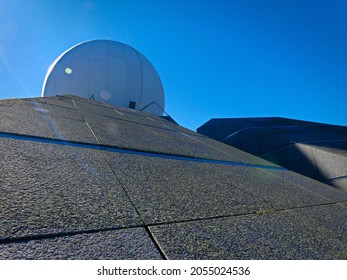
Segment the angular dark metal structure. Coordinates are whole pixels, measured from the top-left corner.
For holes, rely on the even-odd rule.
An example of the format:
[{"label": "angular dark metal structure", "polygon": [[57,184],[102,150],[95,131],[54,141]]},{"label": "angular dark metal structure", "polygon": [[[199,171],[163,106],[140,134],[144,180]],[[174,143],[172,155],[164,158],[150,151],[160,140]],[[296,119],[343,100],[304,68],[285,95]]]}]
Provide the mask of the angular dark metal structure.
[{"label": "angular dark metal structure", "polygon": [[0,259],[347,259],[347,193],[288,170],[270,162],[186,129],[162,118],[129,109],[115,107],[95,101],[72,96],[57,96],[44,98],[0,100]]},{"label": "angular dark metal structure", "polygon": [[347,127],[282,118],[275,117],[271,118],[246,118],[212,119],[197,129],[198,132],[202,134],[275,163],[291,170],[346,191],[347,191]]}]

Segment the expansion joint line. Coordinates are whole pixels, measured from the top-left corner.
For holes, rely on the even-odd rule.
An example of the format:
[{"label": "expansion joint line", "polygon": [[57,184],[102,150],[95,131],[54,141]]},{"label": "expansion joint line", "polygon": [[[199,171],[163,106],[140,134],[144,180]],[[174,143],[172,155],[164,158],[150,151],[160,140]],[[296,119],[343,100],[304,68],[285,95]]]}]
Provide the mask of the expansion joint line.
[{"label": "expansion joint line", "polygon": [[[335,203],[332,200],[318,193],[303,187],[300,185],[288,180],[284,178],[281,178],[282,180],[299,188],[303,190],[304,191],[319,197],[329,201],[332,203]],[[271,176],[275,177],[276,175],[272,173],[265,171],[267,170],[262,170],[262,172],[269,174]]]},{"label": "expansion joint line", "polygon": [[155,237],[150,230],[148,226],[144,225],[146,226],[144,227],[149,237],[159,253],[164,260],[168,260],[168,258],[166,254],[165,254],[163,250],[160,246],[159,243]]},{"label": "expansion joint line", "polygon": [[95,134],[92,129],[89,125],[87,121],[85,121],[85,122],[92,134],[96,140],[99,145],[100,143],[100,142],[96,135]]},{"label": "expansion joint line", "polygon": [[74,100],[72,98],[71,100],[77,110],[79,110]]},{"label": "expansion joint line", "polygon": [[0,238],[0,244],[27,242],[32,240],[36,240],[49,239],[63,237],[73,236],[81,234],[90,234],[118,230],[131,229],[144,228],[145,230],[163,258],[164,259],[168,259],[167,257],[159,245],[156,239],[148,227],[155,226],[166,225],[209,220],[247,216],[254,215],[261,215],[284,211],[299,209],[303,209],[311,207],[315,207],[333,205],[339,205],[347,207],[341,203],[347,202],[347,201],[340,201],[338,202],[332,202],[316,204],[284,208],[255,211],[237,214],[224,215],[201,218],[179,220],[175,221],[165,222],[159,222],[150,224],[110,227],[98,229],[82,230],[75,231],[69,232],[65,232],[31,235],[14,237],[10,237]]},{"label": "expansion joint line", "polygon": [[137,214],[141,220],[143,224],[147,234],[156,248],[163,259],[165,260],[168,258],[167,257],[163,251],[155,238],[150,230],[146,224],[146,223],[140,212],[137,208],[135,204],[132,200],[124,185],[122,183],[120,179],[118,178],[116,173],[112,167],[109,161],[103,153],[103,157],[106,162],[108,166],[111,170],[118,183],[122,189],[126,196],[130,202],[132,206],[135,210]]},{"label": "expansion joint line", "polygon": [[236,214],[222,215],[206,217],[187,219],[178,220],[166,222],[151,223],[146,226],[150,227],[177,224],[203,221],[220,219],[229,218],[242,217],[254,215],[262,215],[274,213],[278,212],[282,212],[299,209],[304,209],[314,207],[333,205],[338,205],[346,207],[341,203],[343,202],[347,202],[347,201],[341,201],[337,202],[330,202],[314,204],[298,206],[296,206],[285,208],[262,209],[241,213]]}]

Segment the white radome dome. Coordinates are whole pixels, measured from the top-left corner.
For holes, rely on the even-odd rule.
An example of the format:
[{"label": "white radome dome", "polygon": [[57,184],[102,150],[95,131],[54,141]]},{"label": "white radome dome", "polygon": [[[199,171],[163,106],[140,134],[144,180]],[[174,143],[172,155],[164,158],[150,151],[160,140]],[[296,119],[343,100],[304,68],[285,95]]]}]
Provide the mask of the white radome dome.
[{"label": "white radome dome", "polygon": [[78,44],[67,50],[58,57],[48,69],[44,82],[42,90],[42,97],[69,94],[70,94],[111,104],[112,105],[143,111],[158,116],[163,115],[165,102],[164,92],[160,78],[156,70],[146,57],[133,48],[125,44],[119,42],[108,40],[95,40]]}]

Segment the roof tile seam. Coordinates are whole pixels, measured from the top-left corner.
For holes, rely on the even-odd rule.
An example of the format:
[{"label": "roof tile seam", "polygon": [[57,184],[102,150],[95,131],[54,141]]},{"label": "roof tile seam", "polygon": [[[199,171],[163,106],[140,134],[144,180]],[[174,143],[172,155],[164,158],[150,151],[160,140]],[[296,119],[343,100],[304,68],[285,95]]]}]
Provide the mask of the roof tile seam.
[{"label": "roof tile seam", "polygon": [[[206,145],[222,153],[229,155],[231,155],[230,153],[222,150],[214,146],[210,145],[207,143],[205,143]],[[208,138],[215,141],[219,141],[218,142],[227,146],[230,146],[220,141],[210,138]]]},{"label": "roof tile seam", "polygon": [[[110,105],[103,102],[99,102],[101,103],[105,105],[105,106],[100,105],[99,104],[95,104],[95,106],[102,107],[102,108],[111,110],[112,111],[116,111],[122,115],[125,115],[119,111],[122,111],[132,115],[139,116],[138,111],[130,109],[125,110],[124,108],[115,107],[111,106]],[[142,123],[127,120],[109,116],[107,115],[93,113],[93,114],[102,116],[110,118],[118,119],[123,121],[127,121],[143,125],[147,125]],[[79,108],[80,113],[85,112],[89,113],[91,112],[82,109],[81,111]],[[71,97],[63,96],[63,97],[73,100],[73,98]],[[85,103],[84,100],[78,100],[78,102]],[[152,115],[148,114],[146,114],[146,116],[149,115],[150,117],[154,117]],[[173,128],[167,127],[171,130],[176,130]],[[160,128],[161,127],[155,126],[152,127]],[[157,121],[161,121],[163,119],[161,119]],[[106,108],[104,107],[106,106],[108,108]]]},{"label": "roof tile seam", "polygon": [[[265,170],[260,170],[270,175],[275,177],[279,177],[282,180],[286,182],[296,186],[300,188],[305,191],[322,198],[331,202],[336,203],[341,202],[339,201],[334,201],[322,195],[317,193],[317,192],[312,191],[305,188],[300,185],[290,181],[284,178],[282,178],[274,174],[270,173]],[[327,185],[327,187],[331,187],[334,191],[335,190],[337,189],[329,185]],[[305,177],[307,176],[301,175]],[[318,182],[320,181],[314,180]],[[315,179],[310,178],[313,180]]]},{"label": "roof tile seam", "polygon": [[40,100],[35,100],[38,104],[42,104],[48,106],[57,107],[68,110],[76,112],[77,110],[78,112],[78,109],[64,106],[50,103],[44,102],[43,102]]},{"label": "roof tile seam", "polygon": [[193,137],[192,136],[182,132],[179,132],[180,134],[193,140],[199,142],[203,144],[204,144],[208,145],[206,143]]},{"label": "roof tile seam", "polygon": [[85,119],[83,115],[80,111],[75,102],[73,98],[70,99],[79,113],[81,114],[83,122],[86,124],[89,129],[91,133],[94,137],[95,138],[97,143],[100,144],[100,142],[96,135],[95,134],[92,129],[89,125],[87,121]]},{"label": "roof tile seam", "polygon": [[308,205],[295,206],[286,208],[276,208],[262,209],[256,210],[249,212],[241,213],[226,215],[222,215],[207,217],[191,219],[184,219],[180,220],[163,222],[151,223],[146,224],[146,226],[150,227],[157,226],[175,224],[194,222],[209,220],[214,220],[228,218],[239,217],[256,215],[260,215],[269,214],[277,212],[283,212],[292,210],[309,208],[314,207],[324,206],[335,205],[339,205],[345,207],[347,207],[343,203],[347,202],[347,200],[343,200],[343,201],[336,202],[316,203]]},{"label": "roof tile seam", "polygon": [[[167,126],[169,128],[164,128],[159,126],[148,124],[143,123],[135,121],[125,119],[118,117],[101,114],[96,113],[92,113],[86,110],[80,109],[81,114],[86,113],[107,118],[114,120],[126,122],[135,124],[149,127],[161,130],[179,132],[179,130],[177,129],[171,128]],[[116,110],[117,109],[113,109],[112,111]],[[119,113],[121,112],[116,111]],[[136,116],[138,116],[137,114]],[[193,135],[195,135],[194,133]]]},{"label": "roof tile seam", "polygon": [[114,227],[110,227],[95,229],[70,231],[65,232],[49,233],[43,234],[29,235],[13,237],[0,237],[0,245],[4,244],[13,243],[28,242],[32,240],[37,240],[50,239],[62,237],[66,237],[73,236],[81,234],[91,234],[110,231],[120,230],[127,229],[140,228],[144,228],[144,224],[140,225],[122,226]]},{"label": "roof tile seam", "polygon": [[73,103],[77,110],[79,110],[79,109],[76,104],[74,100],[72,99],[71,98],[72,103]]},{"label": "roof tile seam", "polygon": [[[227,155],[229,155],[235,158],[230,152],[227,152],[220,149],[214,146],[207,143],[205,143],[207,146]],[[274,169],[287,170],[286,168],[278,165],[276,166],[272,166]],[[254,155],[250,153],[246,152],[247,153],[250,155],[254,156],[255,157],[260,158],[260,156]],[[215,140],[217,141],[227,146],[231,146],[223,142],[218,141],[219,140]],[[244,151],[242,149],[234,147],[235,148],[239,150],[240,150]],[[269,167],[271,166],[266,166]],[[214,140],[213,138],[212,140]]]},{"label": "roof tile seam", "polygon": [[99,140],[90,126],[86,120],[84,121],[87,126],[92,134],[96,140],[99,145],[100,143],[100,141]]},{"label": "roof tile seam", "polygon": [[[135,211],[137,215],[141,220],[144,225],[146,224],[145,221],[140,212],[137,208],[136,206],[123,183],[122,182],[118,177],[111,164],[104,153],[102,153],[102,157],[103,157],[108,167],[111,171],[112,173],[119,185],[122,189],[125,195]],[[163,254],[161,253],[163,252],[159,251],[161,255]],[[91,130],[93,134],[94,134],[92,130]],[[99,142],[97,138],[96,138],[98,142]],[[147,235],[148,233],[146,229]],[[155,245],[156,247],[156,244]]]},{"label": "roof tile seam", "polygon": [[121,115],[125,115],[123,113],[115,109],[112,110],[114,111]]},{"label": "roof tile seam", "polygon": [[[167,129],[158,126],[146,124],[134,121],[130,121],[125,119],[115,117],[107,115],[94,113],[90,113],[100,116],[123,121],[151,127],[160,129],[173,131],[177,132],[181,132],[180,131],[174,128],[172,128],[166,125]],[[138,115],[136,110],[127,109],[129,110],[124,110],[124,108],[121,108],[113,107],[105,103],[101,102],[99,102],[105,105],[104,106],[97,104],[95,104],[96,106],[101,107],[105,109],[105,106],[106,106],[108,110],[115,111],[121,115],[125,115],[121,112],[121,110],[129,114],[133,115],[138,116]],[[77,106],[72,97],[66,96],[61,96],[57,95],[57,96],[66,98],[72,100],[75,106],[80,113],[83,114],[83,112],[89,113],[89,111],[77,108]],[[59,106],[61,107],[73,110],[77,110],[73,108],[66,108],[68,107]],[[196,136],[196,135],[190,132],[186,132],[192,135]],[[83,103],[84,100],[79,100],[77,101]],[[57,105],[50,104],[48,105],[58,106],[60,105]]]},{"label": "roof tile seam", "polygon": [[[115,106],[110,106],[104,102],[95,100],[91,101],[88,99],[81,97],[73,95],[56,95],[56,97],[59,97],[71,100],[74,99],[78,102],[84,103],[90,105],[98,107],[105,109],[115,109],[115,108],[120,110],[125,111],[130,114],[134,114],[130,112],[130,110],[123,108]],[[53,96],[48,96],[50,97],[44,97],[41,99],[45,99],[45,98],[49,99]]]},{"label": "roof tile seam", "polygon": [[167,255],[165,254],[165,250],[161,247],[159,242],[156,238],[154,234],[153,234],[148,226],[143,227],[145,228],[147,234],[161,256],[164,260],[168,260],[169,259]]},{"label": "roof tile seam", "polygon": [[219,160],[202,158],[171,154],[158,153],[151,151],[144,151],[132,149],[128,149],[105,145],[71,141],[66,140],[62,139],[48,138],[36,136],[28,135],[17,134],[4,132],[0,132],[0,138],[5,138],[19,140],[53,144],[67,146],[75,147],[98,150],[121,153],[131,154],[136,155],[163,158],[178,160],[206,163],[225,165],[246,167],[250,168],[265,169],[277,170],[288,171],[286,168],[278,166],[265,165],[228,161]]},{"label": "roof tile seam", "polygon": [[290,210],[303,209],[307,208],[325,206],[334,205],[338,205],[346,207],[343,203],[347,203],[347,200],[336,202],[318,203],[307,205],[297,206],[285,208],[261,209],[248,212],[235,214],[214,216],[191,219],[185,219],[172,221],[152,223],[146,223],[138,225],[133,225],[112,227],[108,227],[96,229],[83,230],[79,230],[67,232],[63,232],[42,234],[20,236],[14,237],[0,237],[0,245],[12,243],[16,243],[27,242],[34,240],[52,239],[55,238],[73,236],[81,234],[89,234],[120,230],[129,229],[143,228],[145,229],[150,227],[166,225],[185,223],[202,221],[209,220],[215,220],[227,218],[239,217],[257,215],[262,215],[269,214],[277,212],[285,212]]},{"label": "roof tile seam", "polygon": [[[55,113],[51,114],[47,112],[43,112],[35,108],[34,109],[38,114],[38,115],[47,117],[47,115],[56,117],[57,118],[62,119],[66,119],[74,121],[78,121],[83,122],[83,120],[77,118],[65,116],[60,115]],[[33,112],[30,110],[26,109],[22,110],[24,111]],[[78,112],[79,111],[75,109],[71,109],[74,110],[76,112]],[[4,113],[11,113],[9,112],[1,112]],[[81,116],[82,118],[82,113]],[[5,119],[4,117],[3,119]]]},{"label": "roof tile seam", "polygon": [[134,209],[136,213],[141,220],[144,225],[146,224],[144,219],[141,215],[140,211],[137,208],[135,204],[131,198],[128,192],[120,179],[118,178],[116,173],[112,167],[111,163],[109,161],[105,155],[104,156],[104,152],[102,155],[107,165],[113,174],[119,185],[122,189],[125,195],[128,199],[130,203]]},{"label": "roof tile seam", "polygon": [[72,121],[84,122],[84,121],[83,119],[79,119],[63,116],[55,115],[53,114],[54,117],[61,119],[66,119]]},{"label": "roof tile seam", "polygon": [[[74,99],[72,98],[78,99],[75,101],[87,104],[93,106],[99,107],[105,109],[111,110],[116,109],[120,111],[124,112],[130,115],[133,115],[138,116],[140,112],[141,114],[142,115],[148,115],[152,116],[150,114],[127,108],[119,107],[115,106],[111,106],[101,101],[93,100],[93,102],[85,102],[90,100],[83,100],[80,98],[76,96],[63,96],[68,99]],[[49,97],[43,97],[46,98],[51,98]]]}]

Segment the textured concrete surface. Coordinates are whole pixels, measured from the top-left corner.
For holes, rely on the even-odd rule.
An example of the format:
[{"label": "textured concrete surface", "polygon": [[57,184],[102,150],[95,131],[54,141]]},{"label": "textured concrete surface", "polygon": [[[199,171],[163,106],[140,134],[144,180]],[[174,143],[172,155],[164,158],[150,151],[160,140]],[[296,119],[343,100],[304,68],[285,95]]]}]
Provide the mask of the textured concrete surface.
[{"label": "textured concrete surface", "polygon": [[320,149],[315,146],[311,146],[313,151],[317,166],[318,169],[324,178],[329,179],[333,179],[338,177],[347,176],[347,157],[341,153],[342,154],[336,154],[329,151],[325,149]]},{"label": "textured concrete surface", "polygon": [[73,141],[77,141],[93,143],[97,143],[95,139],[80,113],[74,110],[45,104],[41,104],[38,102],[31,102],[27,101],[20,109],[13,109],[13,106],[3,108],[3,105],[0,109],[0,131],[25,135],[31,135],[41,137],[59,139]]},{"label": "textured concrete surface", "polygon": [[143,219],[147,224],[206,218],[247,213],[272,209],[280,209],[325,203],[330,201],[323,197],[282,179],[265,172],[260,169],[231,166],[222,166],[213,164],[189,162],[167,159],[162,159],[131,155],[106,154],[106,157],[119,180],[128,192],[130,198],[134,203]]},{"label": "textured concrete surface", "polygon": [[110,168],[106,164],[101,152],[63,146],[0,138],[0,153],[2,157],[0,163],[0,187],[1,191],[0,202],[0,239],[13,238],[36,235],[62,233],[96,229],[113,228],[134,225],[141,225],[142,222]]},{"label": "textured concrete surface", "polygon": [[307,145],[301,144],[294,144],[284,149],[287,166],[286,167],[291,170],[317,180],[321,180],[322,176],[317,167],[317,162],[315,159],[314,153],[311,147]]},{"label": "textured concrete surface", "polygon": [[234,148],[207,138],[165,129],[119,120],[116,121],[110,118],[101,116],[96,117],[94,114],[84,113],[83,115],[101,144],[143,151],[203,158],[222,160],[236,161],[259,164],[270,165],[274,164],[253,156]]},{"label": "textured concrete surface", "polygon": [[269,165],[275,165],[260,158],[254,157],[242,151],[213,140],[167,121],[161,118],[123,108],[112,108],[106,104],[98,103],[76,97],[54,97],[50,99],[36,99],[20,101],[20,114],[17,107],[13,107],[16,101],[6,101],[0,111],[0,131],[12,133],[81,142],[97,144],[96,136],[100,143],[123,148],[154,152],[222,160],[239,161],[247,163]]},{"label": "textured concrete surface", "polygon": [[[160,118],[132,110],[109,106],[102,103],[71,96],[0,101],[0,259],[159,259],[163,257],[174,259],[196,258],[215,259],[254,259],[299,259],[346,258],[346,220],[347,194],[331,187],[285,169],[279,170],[271,169],[274,164],[235,148],[193,132]],[[207,162],[189,161],[185,156],[232,161],[228,162]],[[139,153],[138,150],[152,152],[157,155]],[[169,158],[167,154],[174,154],[181,157]],[[342,143],[332,145],[338,150]],[[102,143],[112,147],[105,150]],[[249,164],[261,165],[256,167]]]},{"label": "textured concrete surface", "polygon": [[347,157],[344,150],[330,148],[334,145],[330,145],[328,147],[310,144],[294,144],[275,152],[267,154],[265,158],[271,161],[271,157],[282,160],[274,162],[296,172],[320,181],[331,184],[333,186],[340,189],[346,190],[343,183],[344,182],[338,179],[347,175]]},{"label": "textured concrete surface", "polygon": [[295,185],[299,188],[302,188],[306,190],[322,197],[332,202],[347,201],[347,193],[343,191],[319,182],[308,177],[303,176],[297,173],[291,171],[271,170],[265,170],[261,171],[271,174]]},{"label": "textured concrete surface", "polygon": [[327,184],[331,185],[335,187],[345,191],[347,192],[347,176],[345,176],[343,177],[336,178],[329,180],[327,180],[326,183]]},{"label": "textured concrete surface", "polygon": [[107,104],[98,103],[94,102],[87,102],[79,97],[71,96],[71,100],[74,100],[74,103],[78,109],[82,114],[87,113],[93,112],[94,115],[108,118],[112,119],[116,121],[121,120],[125,121],[129,123],[146,125],[150,127],[155,127],[168,130],[181,131],[187,133],[195,133],[185,128],[172,123],[161,118],[156,116],[149,115],[145,113],[119,107],[112,107]]},{"label": "textured concrete surface", "polygon": [[[55,97],[47,98],[38,98],[28,99],[32,102],[36,102],[40,104],[44,104],[56,106],[65,109],[69,109],[76,110],[76,107],[74,103],[72,102],[71,97],[72,96],[53,96]],[[89,100],[85,100],[86,103],[90,101]]]},{"label": "textured concrete surface", "polygon": [[336,141],[318,142],[314,142],[310,143],[310,146],[313,148],[322,150],[327,151],[334,154],[342,156],[347,157],[347,140],[343,140],[345,141]]},{"label": "textured concrete surface", "polygon": [[138,259],[162,259],[160,254],[152,242],[143,228],[120,229],[119,230],[105,231],[96,233],[80,234],[68,236],[42,239],[10,243],[8,244],[0,244],[0,259],[30,259],[47,260],[52,259],[57,260],[61,259],[66,260],[88,260],[125,259],[129,260]]},{"label": "textured concrete surface", "polygon": [[346,220],[347,210],[346,206],[333,204],[306,208],[233,217],[155,226],[150,227],[165,255],[171,259],[325,259],[347,259],[347,224]]}]

